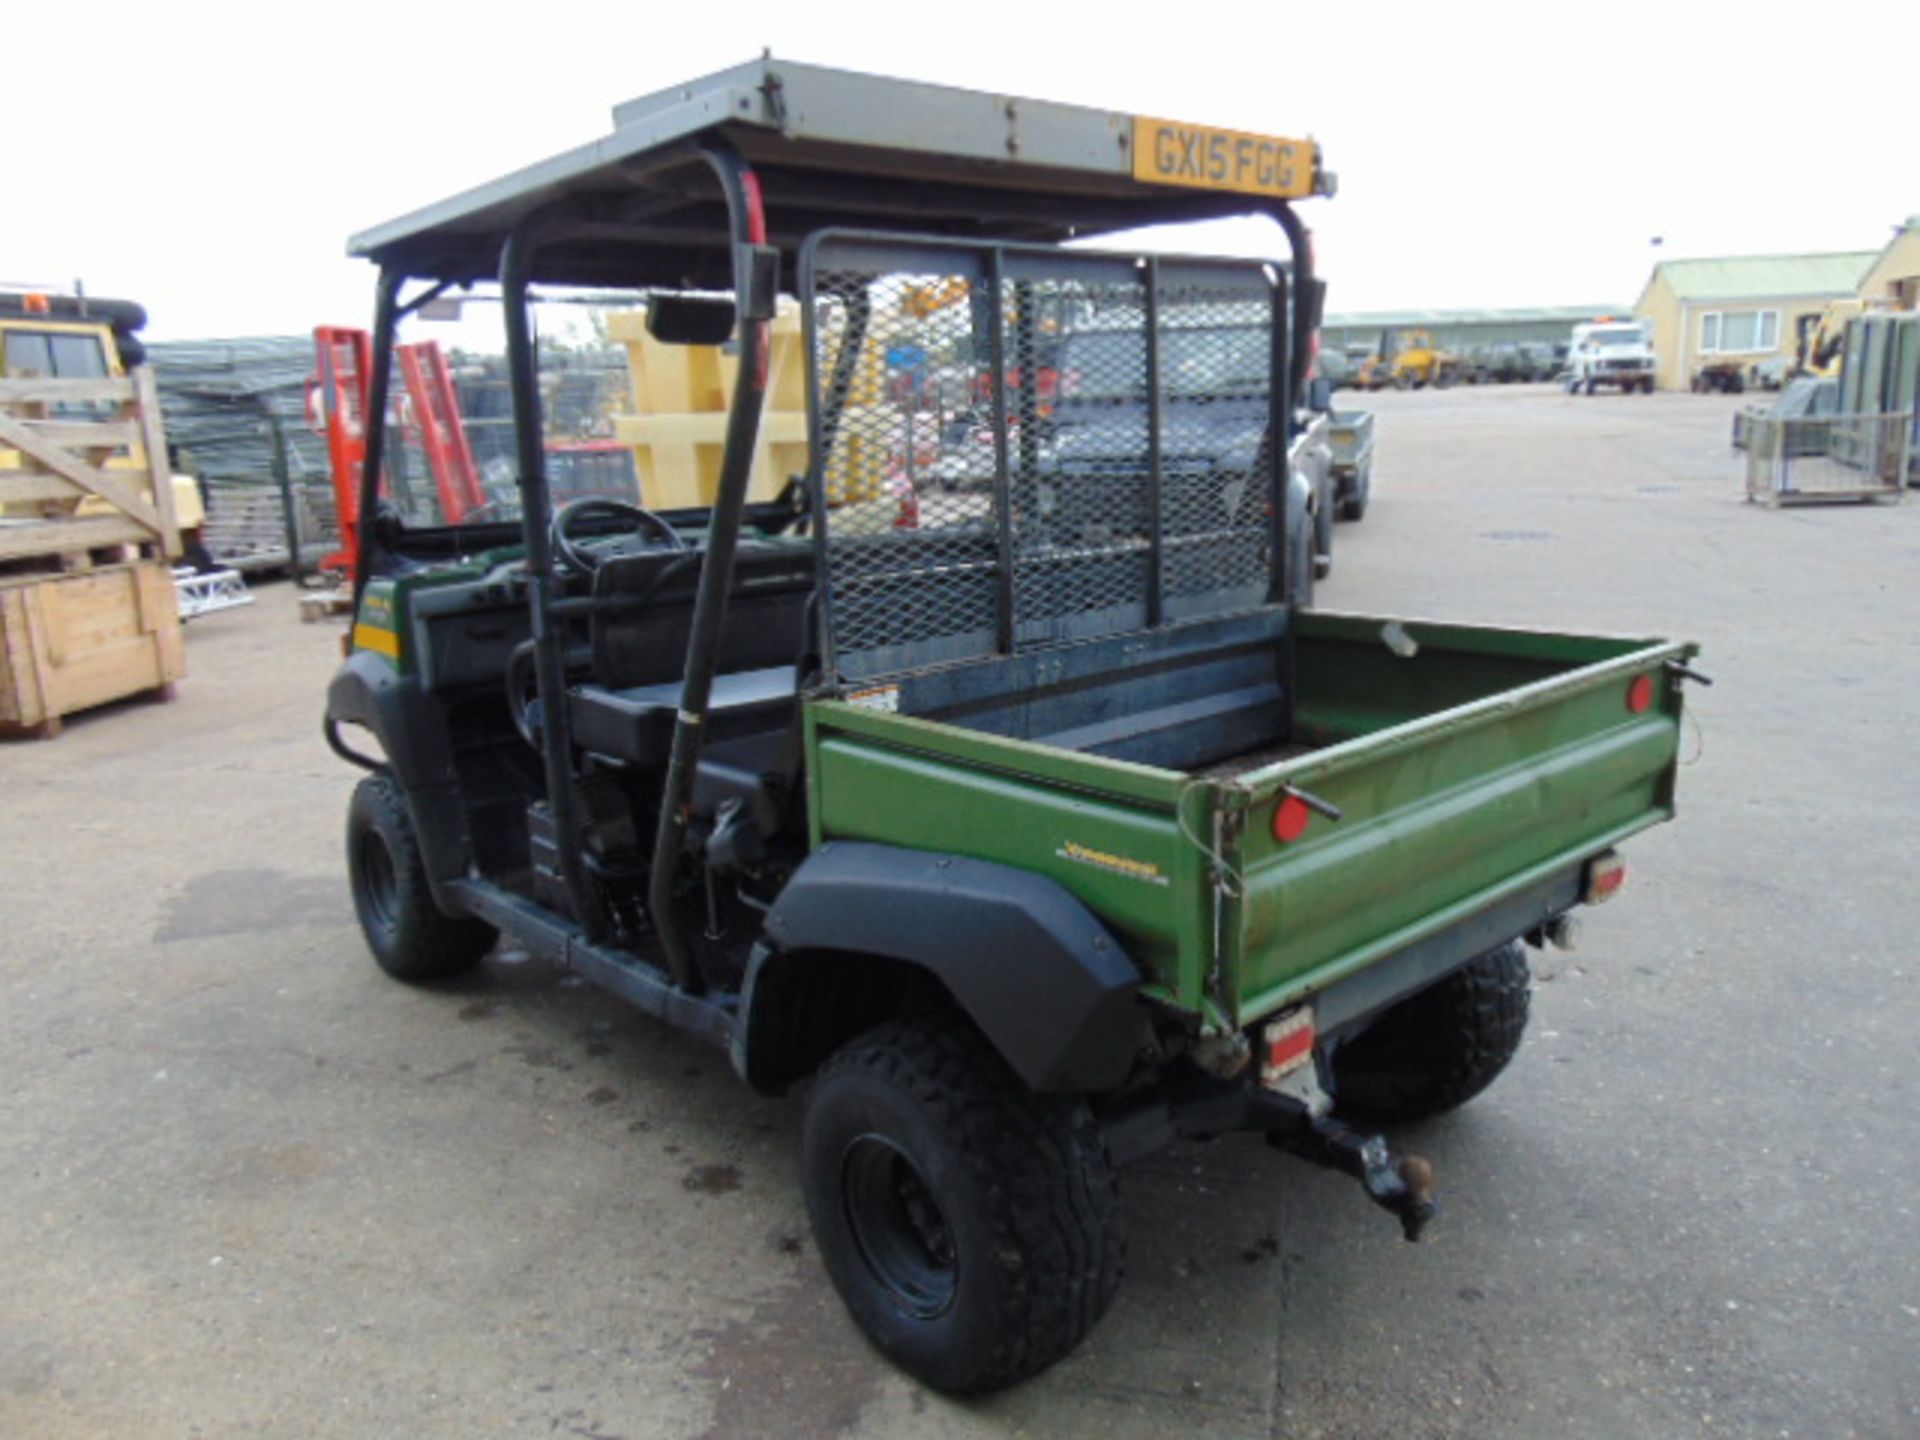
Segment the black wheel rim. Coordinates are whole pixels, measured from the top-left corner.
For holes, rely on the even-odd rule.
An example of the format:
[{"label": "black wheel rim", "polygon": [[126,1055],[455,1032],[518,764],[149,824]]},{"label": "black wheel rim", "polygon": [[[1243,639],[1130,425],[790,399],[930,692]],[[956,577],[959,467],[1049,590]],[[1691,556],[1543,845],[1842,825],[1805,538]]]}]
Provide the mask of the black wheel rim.
[{"label": "black wheel rim", "polygon": [[958,1262],[952,1228],[918,1169],[902,1151],[881,1136],[870,1134],[853,1139],[845,1152],[842,1169],[844,1204],[850,1230],[867,1268],[902,1312],[917,1319],[932,1319],[946,1312],[953,1304],[958,1285]]},{"label": "black wheel rim", "polygon": [[374,926],[383,931],[390,931],[397,926],[399,905],[397,878],[391,854],[383,839],[376,833],[370,832],[362,836],[359,847],[359,861],[360,893],[367,917]]}]

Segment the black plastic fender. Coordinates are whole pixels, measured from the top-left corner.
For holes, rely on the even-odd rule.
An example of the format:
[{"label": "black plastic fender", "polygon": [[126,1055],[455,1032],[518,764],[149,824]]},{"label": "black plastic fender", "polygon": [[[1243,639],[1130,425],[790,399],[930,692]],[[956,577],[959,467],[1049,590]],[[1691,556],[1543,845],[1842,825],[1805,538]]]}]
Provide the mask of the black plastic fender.
[{"label": "black plastic fender", "polygon": [[329,683],[325,718],[329,726],[361,726],[378,741],[388,768],[408,799],[430,882],[436,885],[466,875],[472,853],[450,739],[436,703],[422,690],[417,680],[397,673],[391,663],[373,651],[352,652]]},{"label": "black plastic fender", "polygon": [[1311,527],[1314,522],[1310,512],[1313,492],[1312,482],[1298,471],[1290,468],[1288,475],[1286,524],[1288,537],[1298,533],[1301,527]]},{"label": "black plastic fender", "polygon": [[821,1058],[785,1041],[787,1025],[820,1022],[818,1010],[800,1002],[800,991],[835,987],[835,967],[857,968],[866,957],[906,963],[937,979],[1026,1084],[1038,1091],[1094,1093],[1122,1083],[1148,1034],[1136,995],[1141,973],[1112,934],[1079,900],[1049,878],[995,863],[877,844],[840,841],[824,845],[803,863],[774,902],[747,977],[734,1044],[736,1068],[757,1088],[778,1089]]}]

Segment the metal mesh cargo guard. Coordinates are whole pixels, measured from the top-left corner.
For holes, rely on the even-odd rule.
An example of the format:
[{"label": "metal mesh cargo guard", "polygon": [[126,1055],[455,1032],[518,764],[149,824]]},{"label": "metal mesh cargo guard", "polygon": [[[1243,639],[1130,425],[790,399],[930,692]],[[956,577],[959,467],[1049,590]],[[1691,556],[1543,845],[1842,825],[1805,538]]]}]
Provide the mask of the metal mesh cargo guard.
[{"label": "metal mesh cargo guard", "polygon": [[941,242],[830,231],[812,240],[803,257],[813,443],[811,476],[826,592],[829,672],[850,680],[1252,608],[1277,594],[1282,458],[1272,439],[1284,434],[1285,274],[1263,264]]}]

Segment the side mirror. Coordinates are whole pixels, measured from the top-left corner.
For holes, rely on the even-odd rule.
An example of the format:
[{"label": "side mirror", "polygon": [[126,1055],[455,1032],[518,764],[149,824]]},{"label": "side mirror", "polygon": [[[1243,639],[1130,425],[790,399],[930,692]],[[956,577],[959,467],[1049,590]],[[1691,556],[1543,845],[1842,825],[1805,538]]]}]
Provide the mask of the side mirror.
[{"label": "side mirror", "polygon": [[1332,405],[1332,388],[1330,380],[1323,376],[1316,376],[1309,380],[1307,387],[1306,402],[1308,408],[1317,412],[1331,411]]},{"label": "side mirror", "polygon": [[693,295],[655,295],[649,298],[646,323],[649,333],[664,344],[716,346],[723,343],[733,335],[735,324],[735,308],[732,300],[724,297]]}]

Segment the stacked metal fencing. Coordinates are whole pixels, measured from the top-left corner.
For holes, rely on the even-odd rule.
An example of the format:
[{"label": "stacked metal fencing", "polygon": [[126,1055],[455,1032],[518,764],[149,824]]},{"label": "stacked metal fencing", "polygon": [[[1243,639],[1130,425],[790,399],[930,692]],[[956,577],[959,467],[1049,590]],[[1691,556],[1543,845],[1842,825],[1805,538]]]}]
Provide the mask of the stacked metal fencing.
[{"label": "stacked metal fencing", "polygon": [[[339,545],[339,525],[326,440],[310,423],[307,388],[315,369],[315,342],[310,335],[157,343],[147,347],[179,464],[201,480],[208,511],[207,542],[216,559],[248,571],[287,564],[289,507],[302,558],[309,567]],[[557,500],[604,493],[631,500],[637,493],[631,450],[606,438],[628,392],[627,370],[618,348],[543,354],[542,393],[549,446],[549,474]],[[509,519],[519,511],[511,407],[503,359],[478,355],[455,360],[455,380],[463,419],[489,501],[487,516]],[[415,428],[397,398],[387,433],[389,498],[410,524],[439,524],[445,517]]]},{"label": "stacked metal fencing", "polygon": [[302,555],[311,563],[337,543],[338,529],[325,441],[308,428],[306,388],[314,367],[314,344],[310,335],[150,343],[147,348],[172,444],[179,454],[178,464],[201,480],[208,508],[207,543],[215,558],[247,570],[282,565],[288,562],[287,511],[280,478],[283,455],[287,484],[294,497],[294,522]]}]

